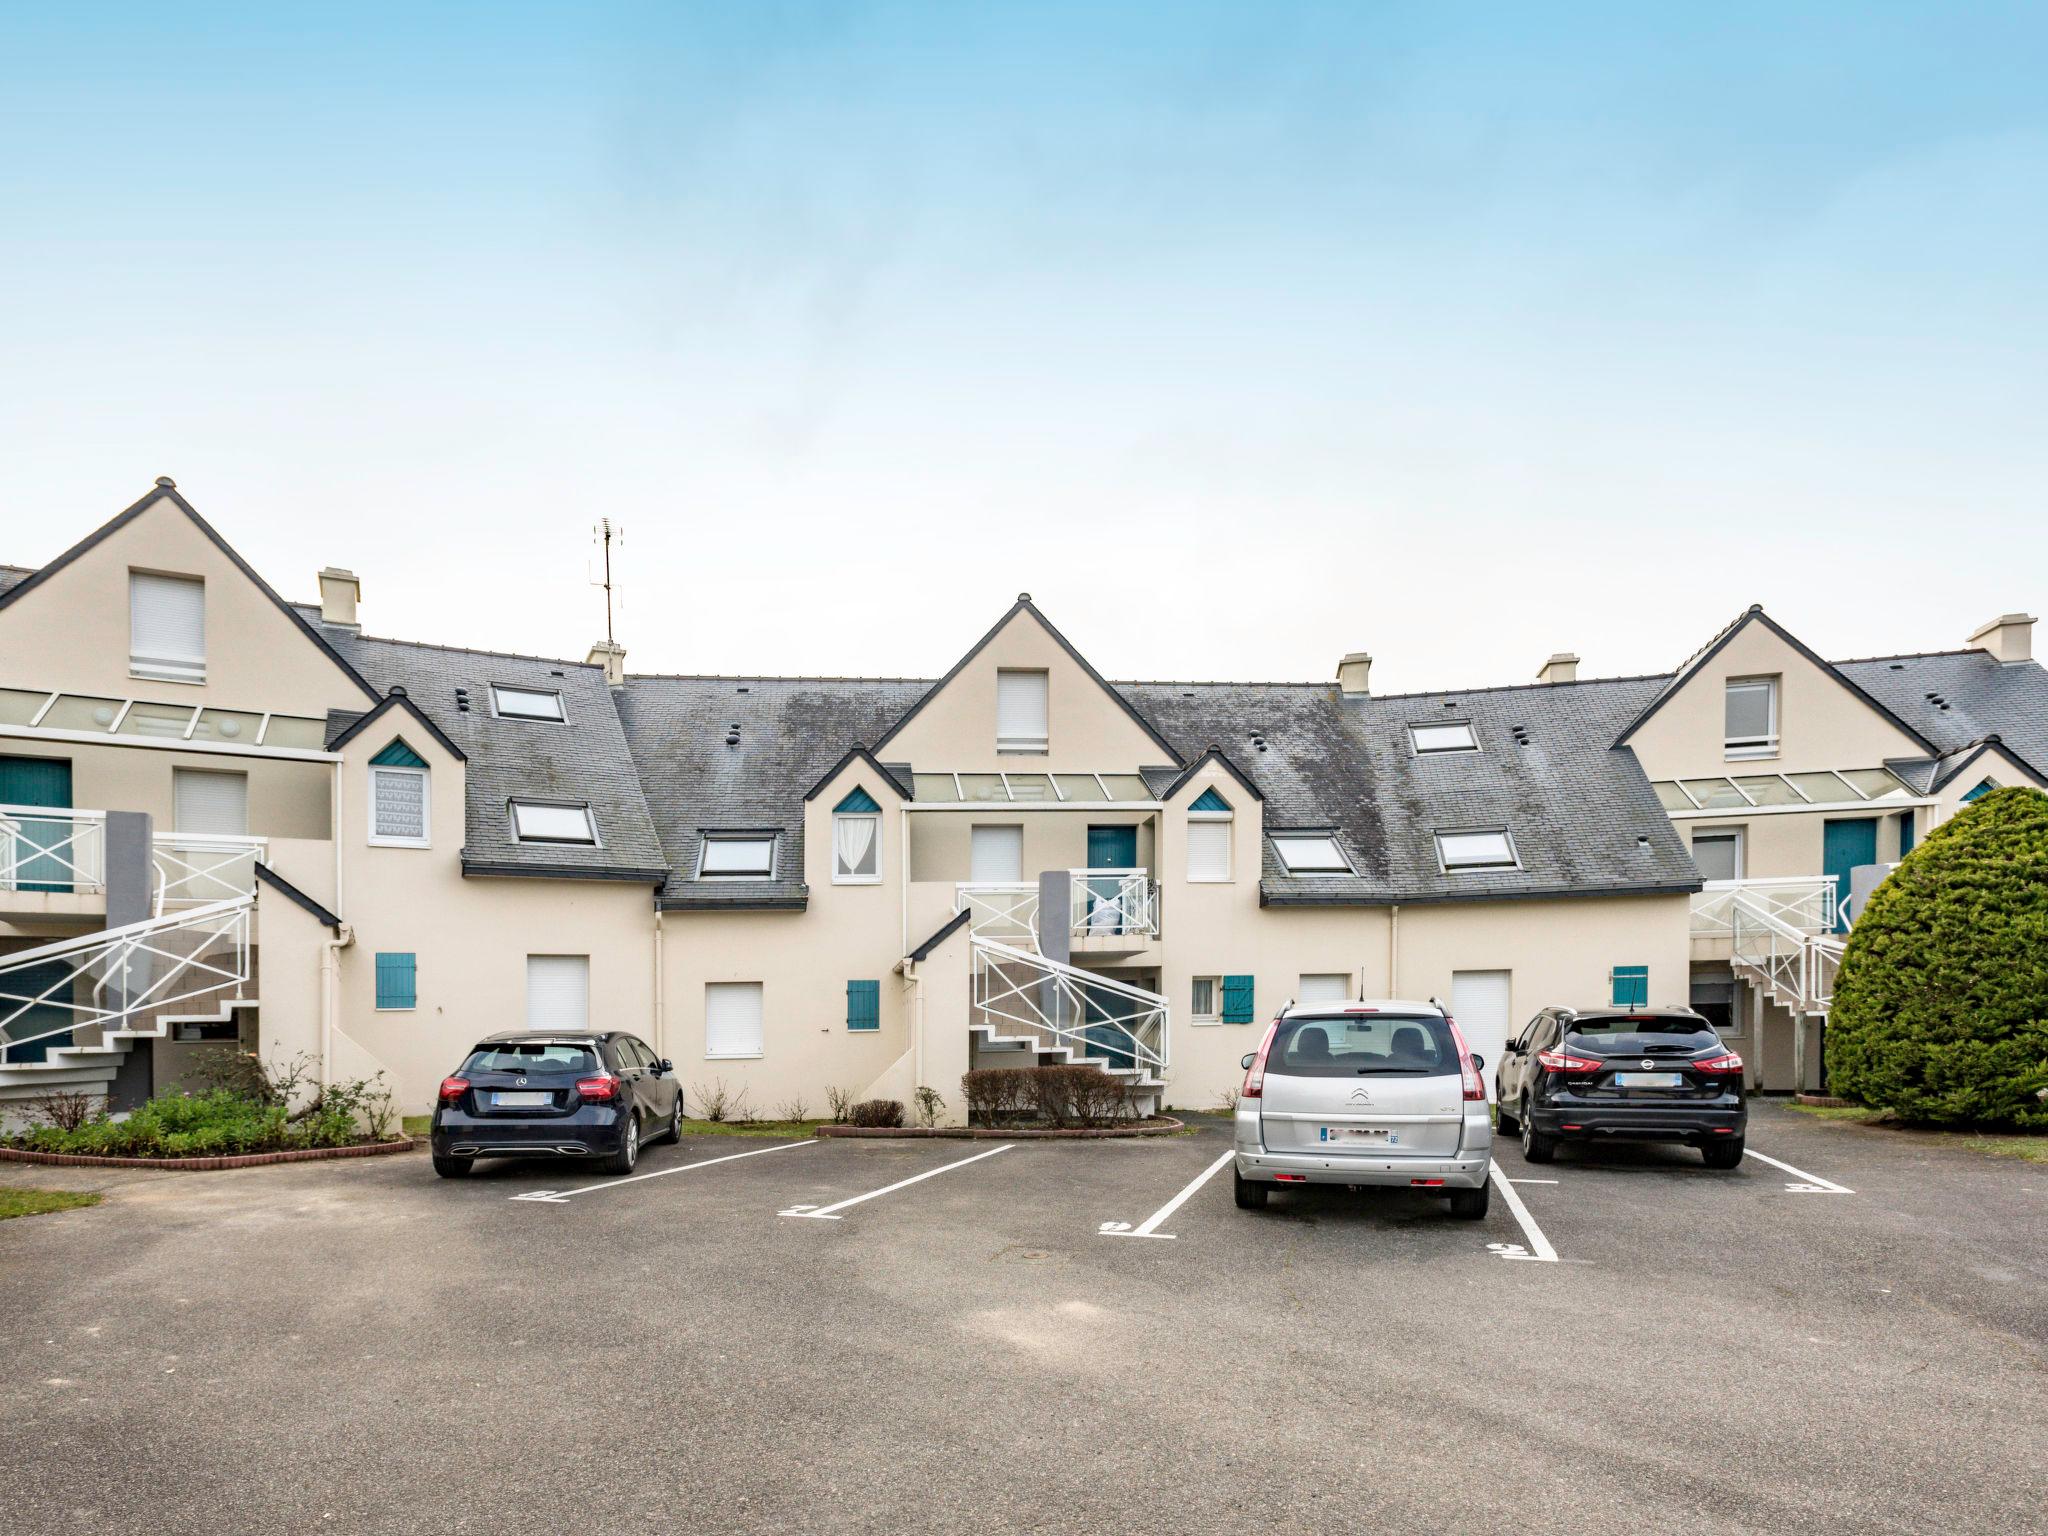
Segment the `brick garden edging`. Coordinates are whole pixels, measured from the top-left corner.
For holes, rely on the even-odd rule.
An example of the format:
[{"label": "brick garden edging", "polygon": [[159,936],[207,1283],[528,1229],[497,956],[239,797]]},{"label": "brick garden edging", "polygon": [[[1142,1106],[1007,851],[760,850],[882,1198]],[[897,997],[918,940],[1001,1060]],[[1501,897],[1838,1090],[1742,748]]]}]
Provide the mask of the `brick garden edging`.
[{"label": "brick garden edging", "polygon": [[1020,1128],[1014,1129],[979,1127],[858,1127],[847,1125],[821,1124],[812,1132],[816,1137],[950,1139],[1114,1139],[1169,1135],[1185,1129],[1184,1122],[1168,1115],[1140,1125],[1099,1128]]},{"label": "brick garden edging", "polygon": [[291,1162],[374,1156],[411,1150],[416,1141],[409,1137],[393,1141],[324,1148],[302,1148],[256,1153],[195,1157],[162,1158],[53,1153],[0,1146],[0,1160],[69,1167],[153,1168],[170,1171],[217,1171]]}]

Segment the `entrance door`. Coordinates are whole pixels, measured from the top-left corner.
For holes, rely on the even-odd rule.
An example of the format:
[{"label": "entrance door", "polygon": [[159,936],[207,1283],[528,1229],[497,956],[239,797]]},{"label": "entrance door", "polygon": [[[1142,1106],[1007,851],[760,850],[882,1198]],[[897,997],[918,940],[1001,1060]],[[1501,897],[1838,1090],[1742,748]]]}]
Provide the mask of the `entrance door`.
[{"label": "entrance door", "polygon": [[1823,870],[1835,883],[1837,899],[1836,933],[1846,932],[1849,927],[1850,871],[1856,866],[1876,863],[1877,822],[1875,818],[1827,820],[1824,824]]},{"label": "entrance door", "polygon": [[1480,1073],[1483,1084],[1494,1083],[1493,1067],[1500,1059],[1507,1038],[1511,1001],[1511,972],[1507,970],[1476,970],[1453,972],[1451,1010],[1469,1050],[1484,1056],[1486,1064]]},{"label": "entrance door", "polygon": [[[1090,825],[1087,830],[1087,867],[1091,870],[1127,870],[1135,868],[1137,855],[1137,829],[1134,825],[1118,826]],[[1088,931],[1113,933],[1122,931],[1121,877],[1108,876],[1088,879]]]},{"label": "entrance door", "polygon": [[[63,855],[38,851],[62,847],[75,828],[68,818],[43,819],[0,811],[0,883],[23,891],[70,892],[72,872]],[[0,757],[0,806],[34,806],[69,809],[72,805],[72,767],[69,760],[26,757]]]}]

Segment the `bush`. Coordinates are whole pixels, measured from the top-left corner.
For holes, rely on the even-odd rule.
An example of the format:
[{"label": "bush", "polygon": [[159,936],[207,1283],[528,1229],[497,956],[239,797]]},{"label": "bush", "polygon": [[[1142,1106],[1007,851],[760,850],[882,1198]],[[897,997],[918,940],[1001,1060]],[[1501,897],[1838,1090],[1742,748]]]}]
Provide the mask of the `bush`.
[{"label": "bush", "polygon": [[1832,1091],[1920,1123],[2048,1128],[2048,995],[2048,794],[2012,787],[1989,793],[1930,834],[1873,893],[1849,937],[1829,1015],[1826,1054]]},{"label": "bush", "polygon": [[877,1099],[851,1104],[847,1111],[847,1123],[857,1127],[882,1128],[900,1128],[904,1125],[905,1111],[901,1101]]},{"label": "bush", "polygon": [[1055,1128],[1076,1124],[1098,1128],[1132,1116],[1134,1109],[1127,1083],[1095,1066],[1067,1066],[975,1069],[963,1075],[962,1086],[970,1117],[992,1127],[1002,1118],[1026,1114]]},{"label": "bush", "polygon": [[117,1123],[103,1112],[75,1126],[52,1124],[35,1127],[16,1139],[16,1144],[41,1151],[82,1155],[141,1157],[204,1156],[353,1145],[367,1132],[374,1141],[387,1138],[390,1130],[390,1097],[379,1079],[334,1082],[296,1111],[286,1102],[224,1088],[150,1099]]}]

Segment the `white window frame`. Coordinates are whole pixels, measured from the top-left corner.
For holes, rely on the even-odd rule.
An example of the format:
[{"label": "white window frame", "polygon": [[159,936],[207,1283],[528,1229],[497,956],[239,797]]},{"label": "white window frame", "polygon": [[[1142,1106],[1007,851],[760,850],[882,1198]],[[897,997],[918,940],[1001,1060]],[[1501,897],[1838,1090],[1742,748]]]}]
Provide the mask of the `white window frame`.
[{"label": "white window frame", "polygon": [[[494,718],[533,723],[566,723],[566,707],[560,690],[527,685],[491,683],[489,687],[492,701],[492,713]],[[521,694],[552,699],[556,711],[552,714],[537,714],[504,707],[503,694]]]},{"label": "white window frame", "polygon": [[[1730,677],[1724,681],[1724,761],[1762,760],[1778,757],[1780,748],[1780,679],[1776,676],[1753,676],[1749,677]],[[1729,695],[1736,690],[1761,687],[1767,691],[1768,715],[1767,736],[1761,737],[1728,737],[1726,714]]]},{"label": "white window frame", "polygon": [[[998,668],[997,673],[996,702],[996,749],[999,754],[1020,754],[1043,755],[1049,752],[1050,673],[1045,668]],[[1004,735],[1002,728],[1002,707],[1003,679],[1010,676],[1038,678],[1040,685],[1040,731],[1033,735]]]},{"label": "white window frame", "polygon": [[[1504,827],[1439,829],[1433,834],[1441,872],[1446,874],[1495,873],[1520,869],[1519,853],[1510,832]],[[1445,846],[1445,838],[1497,836],[1505,843],[1508,856],[1506,861],[1481,863],[1471,862],[1451,862]]]},{"label": "white window frame", "polygon": [[[724,881],[773,879],[779,853],[776,833],[712,833],[708,832],[701,835],[695,876],[696,880],[719,882]],[[708,871],[704,868],[705,852],[713,843],[765,843],[769,846],[766,872],[746,871]]]},{"label": "white window frame", "polygon": [[[1412,754],[1417,757],[1455,755],[1478,752],[1480,748],[1475,730],[1470,722],[1465,720],[1411,722],[1408,726]],[[1417,732],[1458,729],[1465,732],[1466,740],[1463,744],[1444,746],[1423,746]]]},{"label": "white window frame", "polygon": [[[704,994],[705,1060],[740,1060],[763,1059],[765,1055],[765,983],[758,981],[706,981]],[[756,1013],[759,1042],[757,1048],[750,1051],[713,1051],[711,1037],[711,1000],[714,988],[728,988],[732,987],[750,987],[759,1001]]]},{"label": "white window frame", "polygon": [[[131,568],[129,572],[130,622],[129,676],[150,681],[202,685],[206,682],[207,664],[205,640],[206,624],[206,583],[203,577],[180,573]],[[197,656],[170,655],[148,656],[138,653],[135,642],[134,625],[135,594],[138,581],[152,581],[184,584],[198,589],[200,606],[200,650]]]},{"label": "white window frame", "polygon": [[[1185,876],[1188,883],[1231,883],[1234,875],[1234,811],[1190,811],[1187,816],[1189,828]],[[1221,826],[1223,830],[1223,865],[1221,874],[1197,875],[1192,857],[1193,845],[1193,828],[1197,825]]]},{"label": "white window frame", "polygon": [[[522,845],[573,847],[601,847],[594,817],[587,803],[527,799],[515,797],[508,802],[508,816],[514,841]],[[574,811],[582,815],[588,838],[577,838],[529,835],[521,829],[520,811],[530,808],[537,810]]]},{"label": "white window frame", "polygon": [[[1355,871],[1335,832],[1268,833],[1284,872],[1291,876],[1310,877],[1339,877],[1355,875]],[[1296,868],[1288,859],[1285,849],[1289,843],[1327,842],[1333,850],[1341,867]]]},{"label": "white window frame", "polygon": [[[832,870],[831,883],[837,885],[879,885],[882,881],[882,818],[879,812],[835,812],[832,817]],[[872,874],[850,874],[842,871],[840,858],[839,835],[840,822],[870,822],[874,829],[871,850],[873,869]],[[771,869],[774,854],[771,848]]]},{"label": "white window frame", "polygon": [[1739,881],[1746,878],[1746,829],[1739,826],[1725,826],[1710,825],[1694,827],[1688,845],[1689,854],[1702,836],[1712,839],[1732,838],[1735,848],[1733,880]]},{"label": "white window frame", "polygon": [[[394,765],[370,764],[368,768],[367,842],[373,846],[413,848],[431,847],[431,770],[426,768]],[[382,834],[378,829],[378,806],[377,783],[379,775],[412,777],[420,782],[421,819],[422,833],[417,837]]]},{"label": "white window frame", "polygon": [[[1190,978],[1190,1023],[1200,1025],[1221,1024],[1222,992],[1222,979],[1220,975],[1198,975]],[[1196,1006],[1196,988],[1208,984],[1210,1005],[1207,1012],[1200,1011]]]}]

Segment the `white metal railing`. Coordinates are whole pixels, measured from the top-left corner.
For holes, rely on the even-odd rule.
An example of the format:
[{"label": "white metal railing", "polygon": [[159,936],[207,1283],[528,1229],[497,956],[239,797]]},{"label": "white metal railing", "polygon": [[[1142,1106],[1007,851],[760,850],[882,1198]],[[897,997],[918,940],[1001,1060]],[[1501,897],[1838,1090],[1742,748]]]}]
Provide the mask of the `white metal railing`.
[{"label": "white metal railing", "polygon": [[264,857],[268,841],[260,837],[172,832],[153,836],[154,886],[151,909],[158,915],[177,908],[209,904],[255,894],[255,867]]},{"label": "white metal railing", "polygon": [[252,898],[241,897],[0,956],[0,1068],[43,1060],[47,1050],[73,1044],[76,1029],[94,1027],[104,1030],[137,1027],[141,1014],[241,987],[249,978]]},{"label": "white metal railing", "polygon": [[1156,936],[1158,932],[1158,907],[1156,887],[1144,869],[1077,869],[1068,871],[1071,884],[1071,934],[1077,938],[1113,936]]},{"label": "white metal railing", "polygon": [[1794,1013],[1826,1013],[1831,1003],[1833,987],[1845,946],[1842,941],[1828,934],[1814,932],[1789,922],[1753,893],[1738,890],[1731,898],[1729,916],[1733,964],[1759,981]]},{"label": "white metal railing", "polygon": [[955,912],[970,912],[969,927],[970,936],[1027,942],[1036,948],[1039,889],[1036,883],[1014,882],[960,882],[956,884]]},{"label": "white metal railing", "polygon": [[1757,911],[1765,912],[1806,933],[1833,933],[1837,920],[1838,886],[1832,876],[1816,875],[1708,882],[1692,899],[1691,932],[1694,937],[1728,937],[1733,931],[1734,915],[1738,902]]},{"label": "white metal railing", "polygon": [[1115,1072],[1157,1077],[1167,1068],[1170,1036],[1167,997],[994,940],[973,940],[970,1019],[1004,1035],[1034,1038],[1042,1047],[1063,1046],[1078,1058],[1097,1058]]},{"label": "white metal railing", "polygon": [[105,811],[0,804],[0,890],[81,893],[98,893],[105,889]]}]

